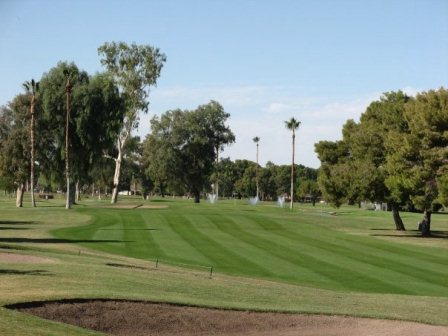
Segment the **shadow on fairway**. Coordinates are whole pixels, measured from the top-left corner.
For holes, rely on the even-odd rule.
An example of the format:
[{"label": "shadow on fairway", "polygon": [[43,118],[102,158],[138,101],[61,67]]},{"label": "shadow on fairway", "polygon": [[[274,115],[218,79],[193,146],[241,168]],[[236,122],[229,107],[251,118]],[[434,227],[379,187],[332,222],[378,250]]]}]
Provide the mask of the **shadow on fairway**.
[{"label": "shadow on fairway", "polygon": [[6,220],[0,220],[0,225],[24,225],[31,224],[35,224],[38,222],[30,221],[22,221]]},{"label": "shadow on fairway", "polygon": [[9,269],[0,269],[0,276],[3,275],[34,275],[49,276],[53,276],[54,274],[45,270],[30,270],[26,271]]},{"label": "shadow on fairway", "polygon": [[416,230],[409,230],[410,235],[405,233],[403,234],[372,234],[369,236],[386,237],[392,237],[403,238],[401,237],[408,238],[415,238],[419,237],[423,238],[431,238],[444,239],[448,239],[448,231],[431,231],[431,235],[426,237],[422,237],[420,231]]},{"label": "shadow on fairway", "polygon": [[136,241],[114,240],[84,240],[68,239],[46,238],[4,238],[0,238],[0,242],[5,243],[43,243],[48,244],[71,243],[117,243],[132,242]]},{"label": "shadow on fairway", "polygon": [[0,230],[28,230],[31,228],[17,227],[4,227],[0,226]]},{"label": "shadow on fairway", "polygon": [[104,228],[106,229],[98,229],[98,231],[158,231],[161,229],[151,228],[126,228],[110,229]]}]

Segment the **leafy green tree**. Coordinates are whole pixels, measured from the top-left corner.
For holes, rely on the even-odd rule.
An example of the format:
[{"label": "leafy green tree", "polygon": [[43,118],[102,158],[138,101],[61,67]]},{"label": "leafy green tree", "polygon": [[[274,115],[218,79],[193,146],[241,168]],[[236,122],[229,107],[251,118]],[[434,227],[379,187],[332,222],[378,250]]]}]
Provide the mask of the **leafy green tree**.
[{"label": "leafy green tree", "polygon": [[210,122],[209,132],[211,132],[208,136],[213,144],[215,152],[214,182],[214,192],[219,198],[219,178],[220,172],[219,167],[219,153],[224,150],[224,145],[229,145],[235,142],[235,136],[226,123],[231,114],[226,112],[221,104],[217,101],[211,100],[209,103],[201,105],[196,109],[205,115],[206,115]]},{"label": "leafy green tree", "polygon": [[[221,187],[219,190],[221,197],[232,197],[235,190],[235,183],[238,177],[236,173],[235,163],[228,158],[222,158],[218,163],[218,169],[212,174],[211,179],[213,181],[217,181]],[[215,175],[218,170],[219,172],[219,176]]]},{"label": "leafy green tree", "polygon": [[121,164],[123,157],[123,148],[132,131],[138,126],[140,111],[147,112],[149,105],[148,100],[150,86],[155,85],[167,56],[159,51],[159,49],[148,45],[138,45],[134,43],[130,45],[123,42],[112,42],[104,44],[98,48],[98,52],[102,57],[101,62],[116,82],[120,90],[125,101],[126,112],[124,116],[120,133],[116,140],[116,152],[114,182],[111,203],[117,203]]},{"label": "leafy green tree", "polygon": [[317,181],[313,180],[303,180],[299,186],[297,190],[297,194],[299,198],[305,199],[306,197],[310,197],[313,205],[314,206],[321,194]]},{"label": "leafy green tree", "polygon": [[[151,121],[151,134],[145,139],[144,152],[148,157],[149,171],[158,174],[153,176],[154,181],[165,179],[174,186],[182,186],[192,194],[196,203],[200,202],[200,194],[204,189],[208,190],[210,186],[210,177],[213,171],[216,152],[216,114],[220,113],[218,109],[209,108],[205,105],[201,105],[196,110],[190,111],[175,110],[166,112],[160,117],[154,117]],[[219,124],[220,128],[225,129],[226,118],[222,118]]]},{"label": "leafy green tree", "polygon": [[397,230],[405,230],[404,225],[399,214],[399,206],[407,202],[409,195],[405,192],[393,192],[389,185],[393,175],[387,164],[390,158],[399,148],[399,144],[391,139],[393,134],[401,134],[407,130],[407,124],[403,115],[406,105],[410,98],[401,92],[392,92],[383,94],[379,101],[372,102],[361,116],[359,124],[349,119],[342,129],[343,139],[335,142],[323,141],[316,144],[316,151],[321,161],[321,167],[319,177],[319,184],[325,198],[330,203],[338,207],[344,202],[355,203],[367,200],[374,202],[386,202],[391,204],[394,222]]},{"label": "leafy green tree", "polygon": [[26,81],[23,86],[27,93],[31,94],[30,113],[31,117],[30,134],[31,150],[30,173],[31,196],[31,200],[32,208],[36,206],[34,195],[34,190],[35,184],[34,180],[35,174],[34,168],[35,164],[35,115],[36,95],[39,90],[39,83],[33,79],[30,81]]},{"label": "leafy green tree", "polygon": [[[97,74],[91,77],[85,72],[79,70],[75,64],[61,62],[42,77],[40,82],[43,111],[40,121],[45,122],[44,131],[45,137],[52,139],[43,148],[44,158],[41,163],[42,170],[48,181],[55,181],[58,185],[62,185],[65,178],[64,173],[64,166],[66,149],[64,148],[67,125],[66,103],[67,95],[66,87],[67,83],[66,73],[71,73],[70,83],[72,87],[70,98],[70,111],[68,139],[70,155],[69,157],[70,177],[79,188],[79,184],[90,180],[90,171],[96,161],[100,161],[105,152],[114,147],[113,142],[121,128],[124,112],[124,102],[116,86],[110,76],[106,74]],[[75,190],[75,185],[70,189]]]},{"label": "leafy green tree", "polygon": [[442,88],[436,91],[432,90],[418,94],[414,99],[408,102],[404,114],[408,127],[407,132],[395,133],[391,136],[391,142],[397,146],[397,150],[389,157],[388,166],[390,173],[388,184],[394,194],[405,193],[410,194],[410,199],[414,207],[424,213],[422,224],[422,235],[430,235],[431,223],[431,215],[433,207],[439,200],[439,186],[442,186],[442,200],[444,194],[443,185],[448,157],[448,91]]},{"label": "leafy green tree", "polygon": [[7,181],[14,181],[16,188],[16,207],[23,207],[23,196],[25,183],[30,175],[30,144],[29,123],[30,117],[29,113],[30,100],[30,96],[21,94],[17,96],[10,102],[8,106],[1,109],[0,122],[0,175],[4,177]]},{"label": "leafy green tree", "polygon": [[294,189],[294,166],[295,146],[295,132],[299,127],[301,123],[294,118],[289,119],[291,120],[285,121],[285,125],[287,129],[292,131],[292,154],[291,175],[291,183],[290,196],[291,194],[290,206],[291,210],[293,209]]},{"label": "leafy green tree", "polygon": [[257,166],[255,162],[250,161],[246,161],[247,165],[242,173],[238,179],[235,183],[235,191],[239,194],[244,197],[253,197],[254,194],[256,194],[256,182]]}]

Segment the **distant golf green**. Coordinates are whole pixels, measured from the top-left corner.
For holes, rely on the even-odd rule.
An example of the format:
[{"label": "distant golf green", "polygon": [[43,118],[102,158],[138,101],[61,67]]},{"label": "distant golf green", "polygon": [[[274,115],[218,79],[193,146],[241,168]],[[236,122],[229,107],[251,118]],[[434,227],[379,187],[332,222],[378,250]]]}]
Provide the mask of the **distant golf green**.
[{"label": "distant golf green", "polygon": [[390,214],[354,209],[331,214],[322,208],[302,207],[293,212],[270,205],[251,206],[231,201],[196,205],[182,201],[167,201],[162,203],[148,203],[169,206],[165,208],[78,208],[79,212],[89,215],[92,219],[87,225],[64,228],[51,232],[58,238],[75,241],[90,248],[121,255],[143,259],[159,260],[166,263],[181,264],[187,267],[212,266],[218,272],[291,283],[312,287],[344,291],[403,294],[448,297],[448,249],[442,247],[422,246],[407,243],[405,238],[383,239],[379,236],[393,236],[393,227]]}]

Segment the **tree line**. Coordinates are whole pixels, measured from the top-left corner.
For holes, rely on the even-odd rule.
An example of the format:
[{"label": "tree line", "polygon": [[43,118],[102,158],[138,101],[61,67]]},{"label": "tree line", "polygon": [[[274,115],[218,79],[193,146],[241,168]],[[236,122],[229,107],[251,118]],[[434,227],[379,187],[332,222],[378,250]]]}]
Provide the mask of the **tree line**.
[{"label": "tree line", "polygon": [[359,123],[349,119],[342,128],[342,141],[320,141],[315,146],[321,165],[318,181],[325,200],[338,207],[345,202],[353,204],[363,201],[384,202],[390,205],[397,230],[406,230],[399,213],[400,210],[417,211],[423,212],[423,218],[419,225],[423,235],[429,235],[431,228],[431,214],[448,204],[448,91],[444,88],[419,93],[414,98],[400,91],[386,93],[377,101],[372,102],[361,116]]},{"label": "tree line", "polygon": [[[294,158],[291,166],[276,166],[270,162],[264,169],[254,162],[242,160],[219,159],[224,146],[235,143],[235,136],[226,124],[230,114],[226,112],[219,102],[211,101],[192,110],[172,110],[151,119],[151,132],[143,141],[131,134],[139,125],[139,114],[148,112],[150,87],[156,84],[166,58],[158,49],[150,46],[112,42],[104,44],[97,49],[106,71],[91,75],[77,67],[75,63],[62,62],[42,75],[39,81],[31,80],[24,83],[24,92],[15,96],[6,106],[0,107],[0,187],[16,194],[16,206],[22,206],[25,186],[31,191],[31,202],[35,207],[34,190],[66,192],[66,209],[77,201],[82,193],[92,193],[92,195],[111,194],[111,202],[116,203],[119,190],[140,190],[144,196],[156,192],[161,194],[190,195],[197,203],[207,191],[223,197],[259,197],[263,199],[276,199],[278,195],[292,194],[291,203],[298,194],[299,180],[302,194],[306,185],[308,194],[315,194],[317,171],[313,169],[294,165]],[[293,133],[293,147],[295,142],[295,131],[301,124],[293,118],[285,124]]]}]

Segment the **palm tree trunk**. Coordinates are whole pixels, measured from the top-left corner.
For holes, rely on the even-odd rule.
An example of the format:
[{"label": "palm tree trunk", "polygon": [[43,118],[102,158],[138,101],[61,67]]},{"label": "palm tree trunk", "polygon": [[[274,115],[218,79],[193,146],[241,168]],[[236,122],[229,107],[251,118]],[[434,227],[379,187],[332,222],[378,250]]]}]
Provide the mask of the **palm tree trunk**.
[{"label": "palm tree trunk", "polygon": [[291,175],[291,182],[290,207],[291,211],[293,208],[294,190],[294,165],[295,147],[295,134],[293,129],[292,142],[292,156]]},{"label": "palm tree trunk", "polygon": [[219,147],[217,147],[216,150],[216,176],[215,189],[216,201],[219,197]]},{"label": "palm tree trunk", "polygon": [[70,176],[69,167],[70,169],[69,162],[69,131],[70,109],[70,97],[71,87],[70,80],[67,80],[66,89],[66,102],[67,106],[66,121],[65,145],[66,175],[67,190],[66,193],[66,209],[70,209],[71,207],[70,196]]},{"label": "palm tree trunk", "polygon": [[31,104],[31,130],[30,134],[31,142],[31,159],[30,172],[31,194],[31,203],[32,207],[36,207],[35,199],[34,194],[34,173],[35,151],[35,141],[34,137],[35,127],[35,116],[34,112],[35,108],[35,97],[33,94]]},{"label": "palm tree trunk", "polygon": [[256,197],[258,200],[259,196],[259,171],[258,167],[259,163],[259,144],[257,143],[256,159],[257,163],[256,170]]}]

